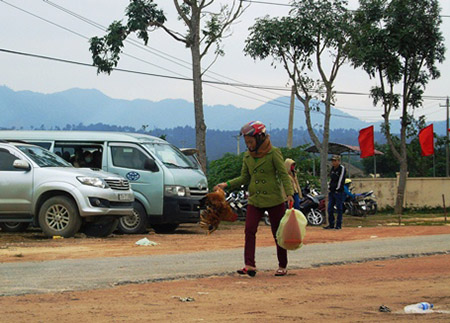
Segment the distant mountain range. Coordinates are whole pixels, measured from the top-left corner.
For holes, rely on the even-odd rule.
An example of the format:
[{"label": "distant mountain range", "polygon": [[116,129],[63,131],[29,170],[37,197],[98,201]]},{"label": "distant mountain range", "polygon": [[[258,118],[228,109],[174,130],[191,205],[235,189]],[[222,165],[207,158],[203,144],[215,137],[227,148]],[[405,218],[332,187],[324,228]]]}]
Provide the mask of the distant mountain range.
[{"label": "distant mountain range", "polygon": [[[80,89],[76,88],[52,94],[45,94],[28,91],[14,91],[5,86],[0,86],[0,127],[22,129],[35,129],[40,128],[51,129],[57,127],[62,129],[65,125],[92,124],[100,123],[141,129],[143,125],[148,125],[147,130],[158,129],[168,129],[187,126],[194,127],[194,114],[193,103],[180,99],[168,99],[156,102],[142,99],[132,100],[113,99],[94,89]],[[238,130],[244,122],[254,120],[262,120],[269,128],[287,129],[290,97],[282,97],[268,102],[253,110],[236,107],[232,105],[204,105],[205,123],[210,130]],[[349,129],[358,130],[373,124],[378,131],[380,123],[367,123],[336,108],[332,108],[331,130],[342,129]],[[306,126],[302,103],[297,101],[294,119],[294,129],[305,130]],[[319,112],[312,112],[312,123],[320,130],[323,123],[323,115]],[[441,135],[445,134],[445,121],[434,123],[435,132]],[[398,132],[398,123],[392,123],[393,132]]]}]

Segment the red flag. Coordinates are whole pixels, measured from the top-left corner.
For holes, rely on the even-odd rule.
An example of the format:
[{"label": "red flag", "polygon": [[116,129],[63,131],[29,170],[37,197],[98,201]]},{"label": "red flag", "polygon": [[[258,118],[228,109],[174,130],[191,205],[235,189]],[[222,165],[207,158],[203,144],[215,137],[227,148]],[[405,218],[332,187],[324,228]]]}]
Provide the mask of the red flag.
[{"label": "red flag", "polygon": [[373,125],[368,127],[360,130],[358,139],[361,152],[360,157],[363,158],[369,157],[374,155],[374,129]]},{"label": "red flag", "polygon": [[422,152],[422,156],[427,156],[434,155],[434,139],[433,128],[433,124],[430,125],[420,130],[419,135],[419,140],[421,147]]}]

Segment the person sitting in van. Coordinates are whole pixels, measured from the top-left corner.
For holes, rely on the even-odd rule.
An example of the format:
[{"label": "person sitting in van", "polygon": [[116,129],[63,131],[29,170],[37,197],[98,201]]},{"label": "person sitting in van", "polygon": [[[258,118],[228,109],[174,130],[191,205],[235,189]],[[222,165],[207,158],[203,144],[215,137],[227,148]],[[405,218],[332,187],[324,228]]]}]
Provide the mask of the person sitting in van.
[{"label": "person sitting in van", "polygon": [[92,162],[93,166],[91,167],[100,169],[102,166],[102,153],[99,151],[97,150],[93,152],[92,156],[93,160]]},{"label": "person sitting in van", "polygon": [[77,168],[85,167],[86,164],[83,157],[83,153],[81,148],[76,148],[74,156],[72,160],[71,161],[72,165]]},{"label": "person sitting in van", "polygon": [[64,151],[62,155],[62,158],[68,162],[70,162],[71,158],[70,153],[68,151]]},{"label": "person sitting in van", "polygon": [[94,166],[93,160],[93,156],[91,152],[87,150],[85,152],[84,150],[83,156],[84,166],[81,167],[84,167],[93,168]]}]

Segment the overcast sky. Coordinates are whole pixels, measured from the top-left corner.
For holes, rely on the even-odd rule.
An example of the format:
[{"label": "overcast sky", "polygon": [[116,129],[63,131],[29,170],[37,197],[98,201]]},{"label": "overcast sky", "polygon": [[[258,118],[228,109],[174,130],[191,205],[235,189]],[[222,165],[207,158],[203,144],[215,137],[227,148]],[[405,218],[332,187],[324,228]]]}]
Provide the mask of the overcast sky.
[{"label": "overcast sky", "polygon": [[[112,21],[122,19],[129,0],[54,0],[50,1],[32,0],[0,0],[0,49],[4,49],[53,57],[91,64],[88,38],[105,35],[101,30],[56,8],[51,3],[55,4],[103,26],[108,26]],[[0,52],[0,83],[16,91],[27,90],[44,93],[60,92],[72,88],[97,89],[111,97],[122,99],[146,99],[154,101],[181,98],[192,102],[192,82],[151,76],[138,75],[116,71],[110,75],[98,74],[95,68],[56,62]],[[283,68],[279,66],[275,69],[270,65],[271,61],[254,61],[243,54],[244,42],[248,35],[248,28],[255,23],[255,18],[269,15],[273,17],[287,15],[289,7],[252,3],[240,19],[232,28],[233,34],[223,41],[225,53],[213,66],[205,79],[227,82],[280,87],[285,87],[284,91],[245,89],[221,85],[204,85],[204,103],[209,105],[220,104],[232,104],[238,107],[253,109],[270,100],[290,94],[289,80]],[[120,68],[162,75],[191,78],[190,51],[161,31],[150,34],[150,39],[147,49],[127,43],[118,66]],[[381,108],[373,108],[371,99],[365,95],[347,95],[337,95],[336,108],[367,121],[381,120]],[[375,81],[370,81],[365,72],[344,66],[336,82],[336,90],[344,92],[368,93]],[[447,60],[439,67],[442,77],[428,84],[425,95],[443,97],[450,95],[450,54],[446,51]],[[416,115],[426,114],[428,121],[446,119],[445,100],[425,99],[423,108]],[[445,46],[450,49],[450,0],[441,0],[443,23],[441,29],[445,38]],[[165,10],[170,26],[179,27],[172,1],[166,0],[155,0]],[[266,0],[271,3],[288,4],[289,0]],[[350,0],[350,9],[356,8],[357,1]],[[205,59],[203,67],[207,66],[209,61]],[[222,0],[221,3],[231,3],[231,1]]]}]

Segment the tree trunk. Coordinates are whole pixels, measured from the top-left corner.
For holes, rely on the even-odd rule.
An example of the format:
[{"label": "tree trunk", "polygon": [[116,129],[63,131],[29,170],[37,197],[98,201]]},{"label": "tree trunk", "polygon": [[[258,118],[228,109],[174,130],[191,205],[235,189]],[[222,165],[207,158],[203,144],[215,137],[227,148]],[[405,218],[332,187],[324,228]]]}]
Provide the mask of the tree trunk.
[{"label": "tree trunk", "polygon": [[406,188],[407,174],[407,160],[403,158],[400,162],[400,167],[399,180],[397,190],[395,209],[394,209],[396,214],[399,214],[399,223],[401,223],[401,215],[403,210],[404,198]]},{"label": "tree trunk", "polygon": [[321,176],[321,190],[322,194],[327,194],[328,192],[327,178],[328,178],[328,166],[327,162],[329,151],[328,149],[329,145],[329,133],[331,114],[332,85],[326,79],[323,74],[322,79],[325,84],[327,92],[325,102],[325,108],[324,127],[322,143],[321,164],[320,174]]},{"label": "tree trunk", "polygon": [[324,149],[320,156],[320,177],[321,189],[321,193],[326,195],[328,192],[328,186],[327,182],[328,174],[327,160],[328,154],[328,147],[324,147]]},{"label": "tree trunk", "polygon": [[204,120],[203,103],[202,77],[200,47],[200,16],[198,19],[194,19],[194,14],[191,21],[192,25],[192,42],[191,46],[193,79],[193,89],[194,103],[195,119],[196,141],[196,147],[198,151],[198,158],[204,172],[206,175],[206,167],[207,163],[206,154],[206,125]]}]

